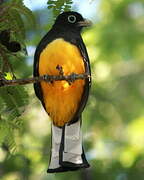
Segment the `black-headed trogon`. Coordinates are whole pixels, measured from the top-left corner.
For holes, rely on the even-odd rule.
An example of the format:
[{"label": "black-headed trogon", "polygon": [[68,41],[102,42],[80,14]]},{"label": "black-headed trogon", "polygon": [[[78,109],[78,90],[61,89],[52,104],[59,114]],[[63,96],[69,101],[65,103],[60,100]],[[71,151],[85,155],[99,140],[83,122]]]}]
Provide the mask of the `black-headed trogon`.
[{"label": "black-headed trogon", "polygon": [[[82,144],[81,121],[81,116],[88,99],[91,79],[90,77],[86,79],[80,79],[70,83],[70,82],[64,80],[60,81],[53,81],[49,83],[44,81],[39,82],[34,84],[34,89],[37,97],[38,97],[52,121],[52,142],[50,162],[49,167],[47,172],[62,172],[71,170],[77,170],[81,168],[85,168],[90,167],[88,163],[85,156],[84,151]],[[90,66],[89,59],[85,45],[80,34],[83,27],[90,25],[90,21],[86,20],[79,13],[72,11],[61,13],[56,19],[54,24],[51,29],[42,39],[38,45],[35,52],[34,61],[34,76],[51,75],[59,75],[60,71],[65,75],[69,75],[73,73],[79,74],[86,73],[91,74],[90,70]]]}]

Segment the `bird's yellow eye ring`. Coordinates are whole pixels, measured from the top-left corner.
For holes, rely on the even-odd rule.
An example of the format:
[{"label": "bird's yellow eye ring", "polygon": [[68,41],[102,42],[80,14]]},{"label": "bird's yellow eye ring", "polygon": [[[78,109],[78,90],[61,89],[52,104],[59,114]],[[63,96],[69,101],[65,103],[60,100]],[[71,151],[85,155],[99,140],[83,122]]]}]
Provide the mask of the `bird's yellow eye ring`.
[{"label": "bird's yellow eye ring", "polygon": [[68,22],[73,23],[77,22],[76,21],[76,17],[73,15],[69,15],[68,18]]}]

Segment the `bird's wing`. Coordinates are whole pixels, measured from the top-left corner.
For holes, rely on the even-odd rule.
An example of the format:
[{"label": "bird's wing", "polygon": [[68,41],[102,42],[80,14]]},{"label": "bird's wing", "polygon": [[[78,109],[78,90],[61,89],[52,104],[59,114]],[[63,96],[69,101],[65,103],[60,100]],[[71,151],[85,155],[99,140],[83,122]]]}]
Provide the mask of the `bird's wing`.
[{"label": "bird's wing", "polygon": [[[91,77],[90,77],[86,79],[85,80],[85,84],[84,89],[81,100],[79,104],[78,108],[73,118],[70,122],[70,124],[75,122],[80,119],[82,111],[83,111],[87,102],[89,94],[89,92],[91,84]],[[90,62],[89,59],[87,51],[84,43],[82,39],[83,38],[79,38],[76,42],[76,44],[75,44],[78,48],[83,58],[84,63],[86,72],[87,73],[91,76]]]},{"label": "bird's wing", "polygon": [[[36,49],[34,57],[33,73],[33,75],[34,77],[39,76],[39,58],[41,53],[46,46],[51,40],[52,39],[48,37],[52,37],[50,30],[41,40]],[[45,107],[43,97],[41,86],[39,82],[38,83],[34,83],[34,88],[36,96],[37,96],[42,103],[45,109]]]}]

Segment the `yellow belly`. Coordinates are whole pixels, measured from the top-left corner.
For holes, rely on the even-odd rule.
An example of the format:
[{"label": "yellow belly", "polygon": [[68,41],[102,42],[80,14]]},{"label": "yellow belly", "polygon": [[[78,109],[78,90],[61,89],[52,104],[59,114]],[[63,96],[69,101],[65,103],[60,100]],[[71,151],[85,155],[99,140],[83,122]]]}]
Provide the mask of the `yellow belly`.
[{"label": "yellow belly", "polygon": [[[81,99],[85,82],[84,80],[76,80],[76,81],[71,84],[71,85],[66,81],[56,81],[52,83],[42,82],[41,83],[42,90],[43,94],[44,103],[45,103],[46,110],[50,116],[54,124],[58,126],[62,126],[66,123],[70,121],[73,117],[79,106]],[[63,71],[65,76],[66,75],[73,73],[84,73],[85,71],[83,60],[83,59],[77,47],[67,42],[62,39],[56,39],[46,46],[46,47],[42,52],[40,56],[39,63],[39,75],[49,74],[50,75],[59,75],[59,71],[56,69],[57,65],[62,66]]]}]

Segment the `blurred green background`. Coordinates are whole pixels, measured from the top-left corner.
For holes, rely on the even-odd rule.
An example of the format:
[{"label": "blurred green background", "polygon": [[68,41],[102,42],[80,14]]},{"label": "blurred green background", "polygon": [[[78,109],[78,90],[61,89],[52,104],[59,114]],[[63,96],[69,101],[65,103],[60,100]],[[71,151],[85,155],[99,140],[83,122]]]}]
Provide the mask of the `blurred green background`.
[{"label": "blurred green background", "polygon": [[[50,151],[50,121],[48,117],[34,93],[32,85],[25,85],[25,89],[28,93],[29,97],[29,102],[27,102],[25,110],[19,118],[22,123],[21,131],[14,131],[15,149],[10,155],[8,148],[3,145],[0,149],[0,180],[68,180],[105,180],[144,180],[144,0],[94,0],[90,1],[86,0],[74,1],[69,5],[71,9],[82,13],[86,18],[90,18],[93,22],[93,26],[83,31],[82,36],[87,47],[92,69],[92,84],[91,91],[88,103],[83,114],[83,140],[87,158],[92,166],[88,169],[75,172],[70,172],[58,174],[47,174],[46,171],[48,166]],[[47,9],[47,0],[37,6],[35,5],[36,1],[32,0],[23,1],[32,9],[36,20],[36,26],[32,28],[28,25],[31,22],[25,21],[26,35],[26,44],[29,56],[19,61],[15,60],[12,63],[17,78],[32,77],[32,69],[34,50],[39,41],[50,28],[56,15],[60,11],[54,11],[51,9]]]}]

